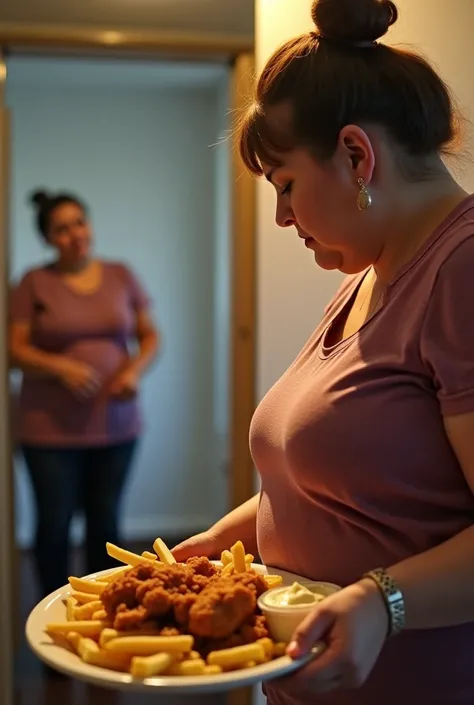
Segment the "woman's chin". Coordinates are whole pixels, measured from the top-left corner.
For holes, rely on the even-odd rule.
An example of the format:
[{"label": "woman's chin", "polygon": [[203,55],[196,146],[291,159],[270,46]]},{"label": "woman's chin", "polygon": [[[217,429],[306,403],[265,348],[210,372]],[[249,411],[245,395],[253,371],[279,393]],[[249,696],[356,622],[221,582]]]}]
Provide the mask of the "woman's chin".
[{"label": "woman's chin", "polygon": [[316,246],[309,248],[313,250],[316,263],[319,267],[325,270],[330,271],[338,270],[343,271],[344,264],[342,254],[336,251],[323,248],[316,244]]}]

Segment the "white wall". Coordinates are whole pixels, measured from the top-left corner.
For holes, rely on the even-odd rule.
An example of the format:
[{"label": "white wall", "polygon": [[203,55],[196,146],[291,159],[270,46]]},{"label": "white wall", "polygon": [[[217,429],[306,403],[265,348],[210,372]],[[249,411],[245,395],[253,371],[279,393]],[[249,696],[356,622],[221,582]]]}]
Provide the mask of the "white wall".
[{"label": "white wall", "polygon": [[[261,182],[258,186],[257,212],[258,252],[258,317],[257,394],[261,398],[293,359],[318,322],[324,307],[341,279],[340,275],[316,269],[312,255],[297,238],[294,229],[283,230],[277,227],[274,221],[276,198],[271,184]],[[256,43],[257,69],[261,68],[277,46],[290,37],[311,29],[309,0],[298,0],[293,3],[290,13],[287,0],[256,0]]]},{"label": "white wall", "polygon": [[[209,525],[226,509],[225,477],[215,458],[216,437],[215,408],[227,393],[218,387],[214,374],[215,357],[222,359],[222,351],[216,350],[214,269],[216,262],[216,220],[214,202],[216,191],[216,158],[209,146],[215,143],[224,121],[218,113],[222,83],[226,84],[226,70],[212,74],[191,74],[187,83],[185,66],[179,80],[152,82],[153,71],[134,63],[127,68],[114,63],[83,66],[77,61],[48,72],[49,61],[30,63],[32,81],[28,79],[28,61],[12,59],[9,63],[8,102],[13,111],[12,268],[15,276],[49,256],[33,229],[31,211],[25,199],[35,187],[72,190],[82,196],[91,206],[99,254],[126,261],[137,272],[153,299],[153,309],[163,335],[163,350],[160,360],[143,382],[143,400],[146,429],[125,506],[124,525],[128,538],[185,532]],[[23,544],[30,540],[33,519],[27,486],[21,464],[18,460],[18,537]],[[195,87],[187,85],[194,75]]]},{"label": "white wall", "polygon": [[[315,326],[325,305],[336,289],[340,276],[336,274],[329,274],[315,267],[311,254],[305,251],[292,232],[278,229],[274,223],[274,211],[275,199],[270,185],[261,182],[258,187],[258,346],[258,393],[260,398],[284,370]],[[471,68],[474,63],[474,45],[472,41],[472,28],[474,20],[474,3],[470,0],[455,0],[449,3],[444,0],[396,0],[400,11],[400,20],[388,37],[388,41],[417,44],[434,61],[454,91],[467,117],[471,120],[474,113],[474,88]],[[312,29],[310,17],[311,0],[293,0],[290,13],[287,0],[256,0],[256,46],[258,67],[262,68],[268,57],[279,44],[290,37]],[[455,163],[456,171],[465,188],[474,190],[474,169],[470,158]],[[256,687],[254,702],[259,703],[265,700]],[[465,152],[472,154],[473,142],[471,138]]]}]

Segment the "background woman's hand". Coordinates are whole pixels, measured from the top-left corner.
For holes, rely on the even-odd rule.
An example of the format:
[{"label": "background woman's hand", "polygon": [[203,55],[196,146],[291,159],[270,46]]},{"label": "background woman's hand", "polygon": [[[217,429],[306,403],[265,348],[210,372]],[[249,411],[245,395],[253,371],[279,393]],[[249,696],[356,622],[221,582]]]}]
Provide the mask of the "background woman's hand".
[{"label": "background woman's hand", "polygon": [[323,654],[296,674],[268,685],[269,689],[273,687],[290,695],[312,702],[312,697],[316,693],[326,692],[341,688],[348,689],[360,687],[369,676],[379,656],[386,638],[388,629],[388,613],[382,597],[376,585],[369,580],[358,582],[325,599],[304,621],[298,628],[288,649],[288,653],[295,658],[300,657],[310,652],[311,648],[319,641],[325,642],[327,647]]},{"label": "background woman's hand", "polygon": [[72,393],[80,399],[87,399],[96,395],[100,389],[102,381],[100,376],[96,370],[88,364],[75,360],[67,358],[61,361],[59,372],[59,378],[62,384]]},{"label": "background woman's hand", "polygon": [[133,398],[137,395],[139,386],[139,376],[132,368],[127,368],[119,373],[116,378],[112,382],[109,391],[112,396],[121,400],[126,401]]}]

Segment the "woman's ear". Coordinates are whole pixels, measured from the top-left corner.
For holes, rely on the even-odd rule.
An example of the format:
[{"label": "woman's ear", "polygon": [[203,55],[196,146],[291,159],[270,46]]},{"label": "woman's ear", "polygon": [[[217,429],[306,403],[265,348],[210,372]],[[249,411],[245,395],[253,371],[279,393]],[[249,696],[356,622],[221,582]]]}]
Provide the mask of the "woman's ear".
[{"label": "woman's ear", "polygon": [[354,173],[355,180],[362,178],[366,184],[370,183],[372,179],[375,166],[375,156],[373,147],[370,139],[367,133],[361,127],[354,125],[348,125],[343,128],[340,133],[338,143],[338,148],[342,153],[347,164]]}]

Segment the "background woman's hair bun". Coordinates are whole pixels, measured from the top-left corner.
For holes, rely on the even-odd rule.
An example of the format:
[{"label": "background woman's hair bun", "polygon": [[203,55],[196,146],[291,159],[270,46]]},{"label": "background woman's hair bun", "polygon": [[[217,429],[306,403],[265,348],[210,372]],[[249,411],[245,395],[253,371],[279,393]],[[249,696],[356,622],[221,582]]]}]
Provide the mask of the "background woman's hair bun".
[{"label": "background woman's hair bun", "polygon": [[374,42],[386,34],[390,26],[394,24],[398,17],[398,11],[396,5],[390,0],[313,0],[311,13],[313,21],[322,37],[343,42]]},{"label": "background woman's hair bun", "polygon": [[32,193],[30,197],[31,203],[38,209],[42,209],[50,202],[51,198],[50,194],[43,190],[39,190]]}]

